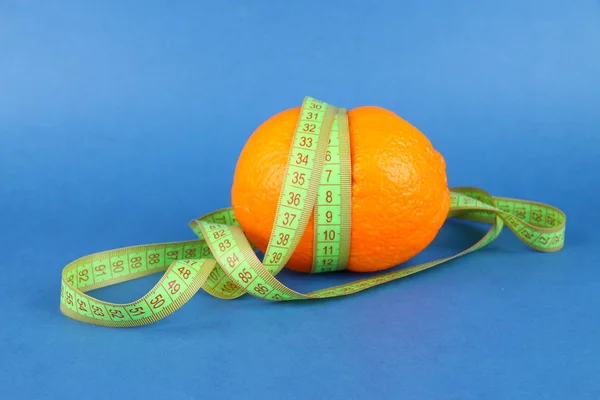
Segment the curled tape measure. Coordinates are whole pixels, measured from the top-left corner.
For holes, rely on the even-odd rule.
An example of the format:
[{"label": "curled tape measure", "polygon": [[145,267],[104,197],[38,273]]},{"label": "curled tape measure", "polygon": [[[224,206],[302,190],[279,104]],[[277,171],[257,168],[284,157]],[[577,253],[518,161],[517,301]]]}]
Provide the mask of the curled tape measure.
[{"label": "curled tape measure", "polygon": [[[231,208],[215,211],[191,222],[190,226],[198,236],[199,240],[135,246],[88,255],[70,263],[63,269],[60,310],[67,316],[83,322],[112,327],[130,327],[149,324],[165,317],[181,307],[200,289],[220,298],[233,299],[247,293],[266,300],[278,301],[315,299],[344,296],[416,273],[480,249],[496,239],[505,224],[530,247],[547,253],[563,248],[566,217],[560,209],[540,203],[492,196],[477,188],[452,188],[451,193],[451,207],[448,217],[491,224],[491,228],[480,241],[469,248],[453,256],[337,286],[303,294],[290,289],[275,278],[290,258],[307,226],[311,212],[315,211],[315,241],[312,273],[344,270],[349,255],[351,210],[351,174],[348,123],[346,112],[321,101],[308,97],[304,101],[292,143],[272,234],[262,263],[240,227]],[[85,292],[160,272],[165,273],[155,286],[139,300],[126,304],[116,304],[96,299]]]}]

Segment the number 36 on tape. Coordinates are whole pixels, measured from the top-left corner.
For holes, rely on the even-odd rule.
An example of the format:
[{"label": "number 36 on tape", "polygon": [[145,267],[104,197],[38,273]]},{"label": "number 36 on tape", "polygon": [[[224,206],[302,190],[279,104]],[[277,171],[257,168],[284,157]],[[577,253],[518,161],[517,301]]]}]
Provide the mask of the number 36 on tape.
[{"label": "number 36 on tape", "polygon": [[[490,224],[490,229],[477,243],[453,256],[402,269],[394,270],[375,276],[305,294],[292,290],[275,278],[295,249],[306,228],[311,213],[316,210],[313,264],[313,273],[341,270],[346,266],[350,249],[351,193],[350,147],[346,111],[307,96],[303,103],[292,143],[272,234],[263,261],[259,259],[240,227],[231,208],[217,210],[189,223],[199,240],[136,246],[102,252],[85,256],[68,264],[63,270],[59,309],[67,316],[82,322],[111,327],[134,327],[158,321],[180,308],[200,289],[218,298],[233,299],[246,293],[269,301],[306,300],[344,296],[411,275],[480,249],[496,239],[505,225],[522,241],[536,250],[547,252],[560,250],[564,244],[566,217],[559,209],[542,203],[492,196],[480,189],[464,187],[451,189],[451,209],[448,217]],[[89,291],[161,272],[163,276],[147,294],[132,303],[117,304],[95,299]]]}]

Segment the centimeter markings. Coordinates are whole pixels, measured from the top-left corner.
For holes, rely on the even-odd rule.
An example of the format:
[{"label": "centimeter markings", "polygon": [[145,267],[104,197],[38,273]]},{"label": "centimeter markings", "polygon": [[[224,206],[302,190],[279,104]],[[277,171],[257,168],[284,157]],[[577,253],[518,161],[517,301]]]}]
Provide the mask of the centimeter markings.
[{"label": "centimeter markings", "polygon": [[64,283],[61,289],[61,309],[66,315],[79,320],[99,325],[114,327],[125,327],[138,326],[157,321],[169,315],[188,301],[206,282],[211,271],[216,263],[215,259],[205,259],[202,263],[186,260],[174,262],[152,290],[140,299],[134,302],[126,304],[116,304],[98,300]]},{"label": "centimeter markings", "polygon": [[327,272],[346,269],[350,247],[351,193],[351,177],[349,136],[346,109],[339,109],[331,129],[325,161],[315,208],[315,226],[313,264],[312,273]]},{"label": "centimeter markings", "polygon": [[[255,296],[268,300],[293,300],[334,297],[347,295],[419,272],[484,247],[498,236],[503,226],[503,221],[516,219],[519,223],[514,229],[520,238],[532,247],[545,251],[556,251],[562,247],[564,241],[565,215],[559,210],[546,204],[490,196],[485,192],[472,188],[455,188],[451,193],[452,206],[451,217],[474,220],[491,223],[492,227],[478,243],[455,256],[396,271],[303,295],[284,286],[261,264],[238,226],[206,222],[202,220],[192,221],[198,225],[208,225],[207,229],[198,228],[217,259],[223,266],[232,284]],[[101,259],[112,259],[116,253],[133,259],[142,247],[161,250],[185,248],[187,242],[140,246],[85,257],[70,264],[64,271],[61,292],[61,309],[67,316],[84,322],[113,327],[130,327],[154,322],[168,315],[184,304],[198,290],[208,282],[208,278],[217,267],[214,259],[180,260],[173,263],[155,287],[141,299],[135,302],[121,305],[101,301],[82,293],[90,288],[76,288],[67,281],[71,272],[85,266],[91,257]],[[121,276],[120,281],[128,280],[128,276]],[[501,204],[506,210],[495,207]],[[516,217],[516,211],[524,218]],[[532,230],[534,234],[524,233]]]},{"label": "centimeter markings", "polygon": [[340,157],[340,188],[341,192],[340,196],[341,200],[340,213],[340,253],[338,257],[338,270],[342,270],[346,268],[349,260],[351,236],[351,217],[352,181],[351,156],[350,138],[348,118],[345,108],[338,111],[338,130]]},{"label": "centimeter markings", "polygon": [[[348,126],[346,113],[320,101],[307,97],[304,102],[292,145],[274,228],[263,265],[256,255],[255,249],[242,232],[231,208],[217,210],[191,222],[190,226],[201,240],[135,246],[93,254],[71,262],[63,269],[60,308],[64,314],[79,321],[110,327],[132,327],[155,322],[181,308],[200,288],[218,298],[233,299],[247,293],[266,300],[300,300],[344,296],[419,272],[477,250],[492,242],[500,233],[505,224],[525,243],[535,249],[546,252],[558,251],[563,247],[566,217],[560,209],[541,203],[493,196],[477,188],[455,188],[451,190],[451,208],[448,217],[492,224],[490,229],[480,241],[454,256],[305,294],[297,292],[284,285],[274,277],[289,258],[305,230],[311,212],[315,207],[315,261],[332,259],[331,266],[341,270],[347,264],[350,239],[351,176]],[[105,302],[88,295],[88,291],[159,272],[165,272],[157,284],[139,300],[125,304]],[[335,226],[329,249],[319,249],[318,234],[329,230]],[[327,260],[323,269],[313,265],[313,272],[325,272],[330,267]]]},{"label": "centimeter markings", "polygon": [[[200,228],[202,236],[207,238],[207,242],[213,252],[217,261],[231,281],[252,295],[268,300],[295,300],[307,297],[288,288],[275,279],[271,272],[261,262],[249,246],[242,231],[239,227],[213,224],[197,220],[193,222]],[[222,229],[226,230],[230,239],[215,239],[211,233]],[[227,241],[231,242],[231,246],[223,245]]]},{"label": "centimeter markings", "polygon": [[278,273],[288,261],[300,240],[305,229],[315,204],[324,163],[329,133],[337,111],[335,107],[321,101],[307,97],[303,103],[291,147],[282,190],[280,196],[273,229],[263,262],[266,269],[274,275]]}]

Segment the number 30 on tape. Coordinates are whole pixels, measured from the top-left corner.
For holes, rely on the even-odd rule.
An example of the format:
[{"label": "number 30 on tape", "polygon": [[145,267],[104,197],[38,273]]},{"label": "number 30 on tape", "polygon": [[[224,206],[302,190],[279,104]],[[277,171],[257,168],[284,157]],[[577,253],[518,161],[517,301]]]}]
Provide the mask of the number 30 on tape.
[{"label": "number 30 on tape", "polygon": [[[217,298],[233,299],[247,293],[266,300],[277,301],[304,300],[345,296],[425,270],[482,248],[496,239],[505,225],[521,240],[534,249],[545,252],[557,251],[563,247],[566,217],[559,209],[542,203],[492,196],[480,189],[464,187],[451,189],[451,209],[448,217],[490,224],[490,229],[475,245],[453,256],[402,269],[394,270],[375,276],[305,294],[292,290],[275,278],[289,260],[305,230],[312,211],[316,216],[312,273],[326,272],[345,269],[350,251],[351,193],[351,172],[348,124],[346,111],[307,96],[303,103],[291,146],[274,225],[265,256],[261,262],[240,227],[231,208],[217,210],[189,223],[199,240],[136,246],[107,251],[85,256],[68,264],[63,270],[60,300],[60,309],[66,316],[82,322],[111,327],[134,327],[158,321],[180,308],[200,289]],[[156,273],[163,274],[155,286],[139,300],[124,305],[99,300],[88,294],[93,290]]]}]

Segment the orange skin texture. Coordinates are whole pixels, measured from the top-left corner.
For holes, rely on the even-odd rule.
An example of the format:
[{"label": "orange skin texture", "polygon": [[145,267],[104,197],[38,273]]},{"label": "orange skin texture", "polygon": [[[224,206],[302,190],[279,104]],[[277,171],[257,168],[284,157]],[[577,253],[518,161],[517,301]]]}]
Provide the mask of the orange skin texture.
[{"label": "orange skin texture", "polygon": [[[447,182],[445,161],[424,135],[409,123],[392,112],[381,107],[363,106],[348,111],[351,152],[352,174],[352,208],[350,253],[347,270],[359,272],[369,272],[387,269],[407,261],[429,245],[445,221],[450,207],[450,195]],[[291,143],[301,108],[294,108],[280,112],[261,124],[251,136],[242,151],[237,164],[232,189],[232,204],[237,219],[250,240],[264,253],[268,244],[274,221]],[[307,228],[286,267],[301,272],[311,272],[313,255],[314,215],[311,215]]]}]

